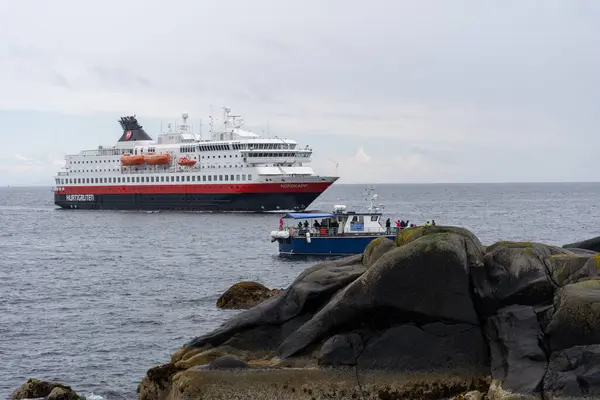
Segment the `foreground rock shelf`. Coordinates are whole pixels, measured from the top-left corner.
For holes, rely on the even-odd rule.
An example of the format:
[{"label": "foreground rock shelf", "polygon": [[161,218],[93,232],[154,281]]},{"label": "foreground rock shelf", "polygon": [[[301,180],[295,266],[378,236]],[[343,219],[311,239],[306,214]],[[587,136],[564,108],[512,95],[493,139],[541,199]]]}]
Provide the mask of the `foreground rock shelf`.
[{"label": "foreground rock shelf", "polygon": [[480,398],[497,399],[568,399],[600,396],[600,253],[600,239],[594,239],[561,247],[525,242],[499,242],[485,248],[475,235],[463,228],[434,226],[401,231],[394,242],[384,238],[374,240],[363,254],[320,263],[304,270],[288,288],[253,307],[236,315],[214,331],[193,339],[174,354],[169,363],[150,369],[137,389],[141,400],[226,399],[319,399],[323,398],[400,399]]}]

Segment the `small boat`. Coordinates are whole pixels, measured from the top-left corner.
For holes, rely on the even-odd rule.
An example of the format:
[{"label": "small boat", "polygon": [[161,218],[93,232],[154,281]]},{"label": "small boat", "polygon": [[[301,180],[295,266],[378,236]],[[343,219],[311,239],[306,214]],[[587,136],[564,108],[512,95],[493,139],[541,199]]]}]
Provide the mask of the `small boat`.
[{"label": "small boat", "polygon": [[151,154],[144,156],[144,158],[145,162],[149,165],[162,165],[169,164],[171,161],[171,155],[167,154]]},{"label": "small boat", "polygon": [[367,212],[346,212],[346,205],[334,205],[334,212],[301,212],[289,213],[281,218],[279,230],[271,232],[271,241],[279,243],[279,253],[289,255],[349,255],[362,253],[371,241],[380,237],[384,237],[394,240],[396,228],[387,232],[382,213],[383,205],[375,206],[374,202],[377,198],[377,194],[372,194],[373,188],[367,188],[367,193],[369,204]]},{"label": "small boat", "polygon": [[146,162],[143,155],[138,155],[124,154],[120,159],[122,165],[127,165],[125,166],[132,165],[142,165]]},{"label": "small boat", "polygon": [[178,160],[178,164],[184,166],[193,166],[196,164],[196,160],[192,160],[187,158],[188,157],[183,157]]}]

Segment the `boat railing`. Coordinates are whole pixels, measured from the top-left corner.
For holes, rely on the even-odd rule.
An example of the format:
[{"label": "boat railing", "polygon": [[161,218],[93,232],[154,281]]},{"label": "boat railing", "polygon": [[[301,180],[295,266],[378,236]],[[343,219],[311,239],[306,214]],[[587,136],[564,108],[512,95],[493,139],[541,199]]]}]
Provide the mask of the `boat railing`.
[{"label": "boat railing", "polygon": [[380,230],[376,229],[368,229],[361,231],[350,231],[342,232],[341,228],[333,227],[329,228],[321,227],[310,227],[306,228],[290,227],[286,229],[289,231],[291,237],[306,236],[307,231],[311,237],[336,236],[342,235],[345,236],[356,236],[368,234],[385,233]]}]

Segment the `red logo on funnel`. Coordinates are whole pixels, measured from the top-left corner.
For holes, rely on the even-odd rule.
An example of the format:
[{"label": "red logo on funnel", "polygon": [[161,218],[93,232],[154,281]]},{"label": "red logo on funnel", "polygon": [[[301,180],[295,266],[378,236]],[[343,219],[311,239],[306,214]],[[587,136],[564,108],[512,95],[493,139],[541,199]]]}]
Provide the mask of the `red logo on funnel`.
[{"label": "red logo on funnel", "polygon": [[126,133],[125,140],[129,140],[130,139],[132,135],[132,131],[130,130],[129,129]]}]

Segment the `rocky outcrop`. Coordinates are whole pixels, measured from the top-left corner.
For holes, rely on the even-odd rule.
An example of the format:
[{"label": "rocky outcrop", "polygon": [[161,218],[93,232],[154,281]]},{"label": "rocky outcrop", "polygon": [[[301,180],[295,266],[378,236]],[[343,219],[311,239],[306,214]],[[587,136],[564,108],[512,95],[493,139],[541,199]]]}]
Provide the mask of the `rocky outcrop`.
[{"label": "rocky outcrop", "polygon": [[596,252],[600,252],[600,236],[578,242],[563,245],[563,248],[572,249],[582,249],[591,251]]},{"label": "rocky outcrop", "polygon": [[216,304],[217,308],[230,309],[248,309],[253,307],[274,296],[278,295],[282,291],[279,289],[269,289],[261,284],[256,282],[239,282],[230,287],[218,300]]},{"label": "rocky outcrop", "polygon": [[485,392],[487,399],[554,399],[570,396],[596,395],[600,389],[600,373],[595,366],[600,352],[600,258],[593,252],[525,242],[499,242],[484,248],[474,234],[463,228],[436,226],[406,229],[399,232],[395,242],[383,238],[373,241],[361,255],[320,263],[306,270],[285,290],[250,309],[236,315],[220,327],[189,342],[176,352],[169,363],[150,370],[140,385],[140,400],[221,398],[386,398],[481,398]]},{"label": "rocky outcrop", "polygon": [[38,399],[43,398],[46,400],[85,400],[85,398],[81,397],[68,386],[59,383],[55,383],[37,380],[38,379],[30,379],[11,394],[10,400],[29,399]]}]

